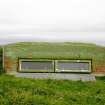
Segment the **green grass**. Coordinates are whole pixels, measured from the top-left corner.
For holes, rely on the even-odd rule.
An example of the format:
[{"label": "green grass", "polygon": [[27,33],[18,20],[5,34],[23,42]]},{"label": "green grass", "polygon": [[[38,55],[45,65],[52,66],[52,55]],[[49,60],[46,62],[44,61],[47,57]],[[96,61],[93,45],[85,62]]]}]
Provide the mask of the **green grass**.
[{"label": "green grass", "polygon": [[43,43],[39,42],[20,42],[22,43],[11,44],[4,46],[5,52],[6,61],[8,62],[9,68],[4,68],[9,71],[13,71],[13,72],[17,70],[17,66],[18,66],[17,62],[18,58],[27,58],[44,59],[51,59],[49,60],[54,59],[92,59],[93,63],[92,61],[93,70],[94,72],[97,68],[98,67],[104,67],[105,63],[105,47],[99,46],[94,44],[78,43],[72,43],[68,42],[62,43],[49,43],[41,42]]},{"label": "green grass", "polygon": [[0,75],[0,105],[105,105],[105,78],[101,79],[99,79],[96,81],[86,82],[78,81],[60,80],[42,79],[34,79],[20,78],[16,78],[12,76],[2,74],[4,75]]},{"label": "green grass", "polygon": [[2,47],[0,45],[0,74],[2,71],[1,72],[2,69]]}]

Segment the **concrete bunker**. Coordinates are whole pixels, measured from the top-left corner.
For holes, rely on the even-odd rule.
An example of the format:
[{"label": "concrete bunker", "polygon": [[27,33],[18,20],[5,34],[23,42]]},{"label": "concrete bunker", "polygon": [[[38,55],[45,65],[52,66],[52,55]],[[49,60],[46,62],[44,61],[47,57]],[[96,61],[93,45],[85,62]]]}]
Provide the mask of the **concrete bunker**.
[{"label": "concrete bunker", "polygon": [[[62,73],[66,72],[67,73],[71,72],[78,73],[90,73],[94,74],[101,73],[105,73],[105,47],[99,46],[92,44],[74,43],[48,43],[42,42],[44,43],[38,42],[25,42],[20,42],[22,43],[10,44],[6,45],[2,48],[4,48],[3,55],[3,67],[6,73],[15,74],[18,72],[49,72],[58,73]],[[40,65],[41,66],[36,66],[36,65]]]}]

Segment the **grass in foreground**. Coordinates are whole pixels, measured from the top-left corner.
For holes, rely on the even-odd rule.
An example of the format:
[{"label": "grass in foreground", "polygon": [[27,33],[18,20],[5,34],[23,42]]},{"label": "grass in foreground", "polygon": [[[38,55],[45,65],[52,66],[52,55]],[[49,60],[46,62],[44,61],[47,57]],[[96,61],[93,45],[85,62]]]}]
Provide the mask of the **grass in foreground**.
[{"label": "grass in foreground", "polygon": [[12,76],[6,75],[0,75],[0,105],[105,105],[105,78],[101,80],[101,79],[96,81],[86,82],[78,81],[60,80],[42,79],[34,79],[20,78],[16,78]]}]

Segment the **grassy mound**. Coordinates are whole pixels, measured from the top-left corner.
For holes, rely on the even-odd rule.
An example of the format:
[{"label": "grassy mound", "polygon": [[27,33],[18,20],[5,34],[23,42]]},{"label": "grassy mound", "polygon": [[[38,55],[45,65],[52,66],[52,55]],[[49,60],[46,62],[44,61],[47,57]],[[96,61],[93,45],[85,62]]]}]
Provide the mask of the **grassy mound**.
[{"label": "grassy mound", "polygon": [[105,79],[91,82],[74,81],[64,80],[60,80],[42,79],[34,79],[20,78],[16,78],[12,76],[4,75],[0,75],[0,105],[104,105],[105,101]]},{"label": "grassy mound", "polygon": [[42,42],[44,43],[38,42],[33,43],[31,42],[20,42],[22,43],[10,44],[5,46],[5,56],[6,62],[7,64],[6,69],[14,71],[16,71],[17,67],[17,59],[20,58],[33,58],[37,59],[41,58],[54,59],[92,59],[93,61],[92,66],[93,64],[93,70],[94,72],[97,68],[98,67],[103,67],[104,69],[105,65],[105,47],[94,45],[96,44],[91,44],[75,43],[71,43],[67,42],[63,43],[48,43]]}]

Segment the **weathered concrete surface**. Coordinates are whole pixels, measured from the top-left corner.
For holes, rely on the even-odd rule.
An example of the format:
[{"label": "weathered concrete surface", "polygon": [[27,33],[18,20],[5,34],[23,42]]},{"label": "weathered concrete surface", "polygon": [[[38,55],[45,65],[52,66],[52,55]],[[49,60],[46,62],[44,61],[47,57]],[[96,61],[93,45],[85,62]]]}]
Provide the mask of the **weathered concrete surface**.
[{"label": "weathered concrete surface", "polygon": [[76,80],[89,81],[95,81],[96,80],[94,75],[92,74],[80,74],[66,73],[18,73],[17,72],[16,77],[20,77],[31,78],[41,78],[39,79],[44,78],[56,79],[60,79],[71,80]]}]

